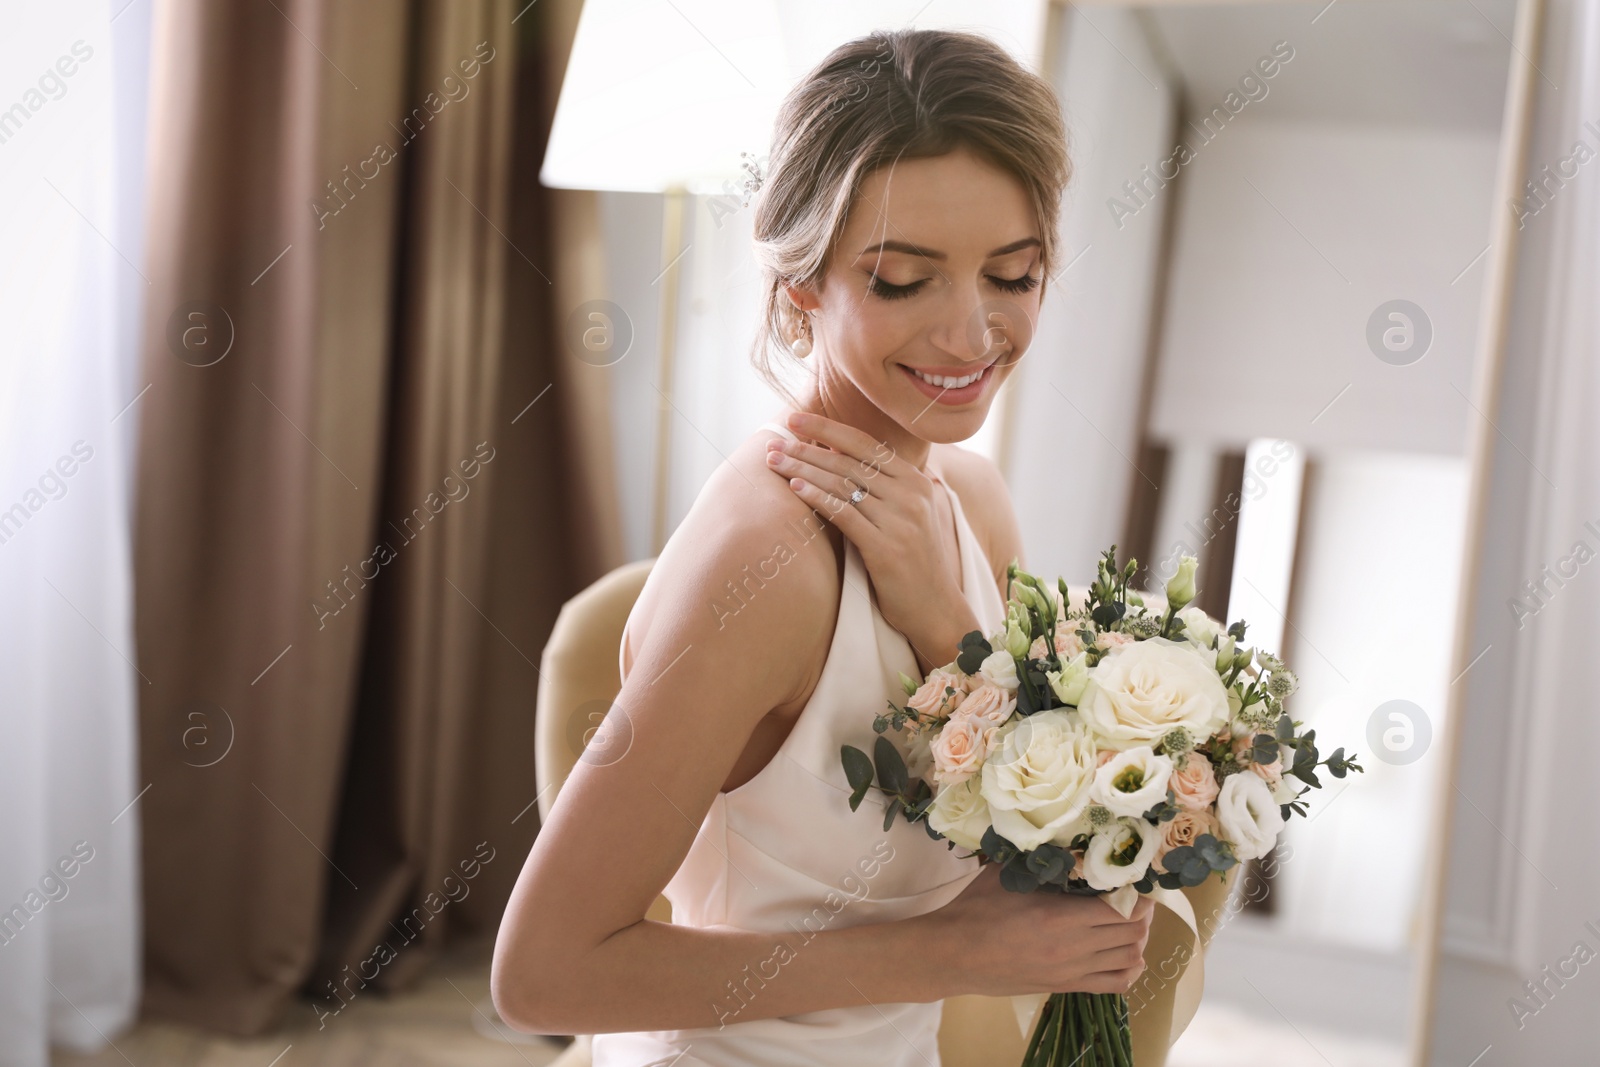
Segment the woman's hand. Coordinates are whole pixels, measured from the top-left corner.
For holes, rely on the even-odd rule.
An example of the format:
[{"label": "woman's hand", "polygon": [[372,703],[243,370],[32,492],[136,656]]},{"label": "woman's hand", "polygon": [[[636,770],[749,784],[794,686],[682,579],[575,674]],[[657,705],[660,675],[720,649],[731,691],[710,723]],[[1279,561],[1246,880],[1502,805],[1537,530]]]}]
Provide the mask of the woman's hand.
[{"label": "woman's hand", "polygon": [[[830,519],[856,546],[871,577],[883,618],[910,641],[922,673],[955,659],[962,636],[981,627],[959,585],[960,559],[949,559],[940,527],[943,520],[936,497],[941,491],[931,477],[863,431],[815,413],[795,413],[788,421],[793,430],[822,444],[777,439],[769,445],[768,466],[789,478],[791,487],[801,499]],[[847,500],[858,486],[867,496],[852,506]]]},{"label": "woman's hand", "polygon": [[999,864],[989,863],[951,902],[918,918],[930,925],[926,944],[950,947],[960,958],[927,960],[927,966],[937,973],[960,973],[961,987],[953,992],[994,996],[1078,992],[1127,994],[1146,967],[1143,955],[1154,913],[1154,900],[1141,895],[1127,919],[1098,897],[1049,891],[1019,893],[1004,889],[999,880]]}]

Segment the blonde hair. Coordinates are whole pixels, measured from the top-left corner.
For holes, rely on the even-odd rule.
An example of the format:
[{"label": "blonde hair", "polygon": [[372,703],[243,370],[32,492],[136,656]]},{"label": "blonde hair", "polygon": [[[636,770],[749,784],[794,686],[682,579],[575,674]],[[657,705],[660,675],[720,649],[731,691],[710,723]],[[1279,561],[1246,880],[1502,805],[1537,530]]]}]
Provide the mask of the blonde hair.
[{"label": "blonde hair", "polygon": [[783,291],[784,284],[814,287],[826,272],[830,255],[864,178],[877,168],[899,160],[934,157],[962,147],[1015,176],[1026,189],[1041,230],[1041,271],[1047,280],[1056,261],[1061,196],[1072,175],[1059,100],[1049,83],[1020,64],[1001,46],[979,34],[942,30],[879,30],[837,47],[787,95],[778,112],[768,165],[753,214],[754,252],[763,277],[761,320],[750,355],[753,365],[776,390],[794,402],[772,359],[773,345],[798,365],[788,346],[798,334],[801,313]]}]

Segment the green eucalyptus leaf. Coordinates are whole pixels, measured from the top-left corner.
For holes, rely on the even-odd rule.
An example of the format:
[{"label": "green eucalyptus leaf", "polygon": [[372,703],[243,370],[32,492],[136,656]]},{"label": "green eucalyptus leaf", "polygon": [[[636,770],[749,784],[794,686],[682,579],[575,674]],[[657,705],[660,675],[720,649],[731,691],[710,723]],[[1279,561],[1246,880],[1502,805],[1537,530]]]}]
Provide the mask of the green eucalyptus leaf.
[{"label": "green eucalyptus leaf", "polygon": [[842,745],[841,750],[841,758],[847,779],[852,788],[849,804],[851,811],[857,811],[866,791],[871,787],[874,777],[872,764],[864,752],[850,745]]},{"label": "green eucalyptus leaf", "polygon": [[882,787],[890,793],[899,794],[906,792],[909,784],[909,775],[902,756],[889,738],[881,736],[876,739],[874,753],[875,762],[879,781]]}]

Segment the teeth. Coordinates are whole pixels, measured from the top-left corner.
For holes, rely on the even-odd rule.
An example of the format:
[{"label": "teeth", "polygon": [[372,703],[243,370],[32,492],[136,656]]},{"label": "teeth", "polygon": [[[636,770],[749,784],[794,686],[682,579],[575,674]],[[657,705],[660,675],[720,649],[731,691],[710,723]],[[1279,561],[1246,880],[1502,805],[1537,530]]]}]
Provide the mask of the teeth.
[{"label": "teeth", "polygon": [[971,384],[979,379],[985,373],[981,370],[970,375],[962,377],[934,376],[913,369],[913,373],[924,381],[941,388],[948,389],[960,388]]}]

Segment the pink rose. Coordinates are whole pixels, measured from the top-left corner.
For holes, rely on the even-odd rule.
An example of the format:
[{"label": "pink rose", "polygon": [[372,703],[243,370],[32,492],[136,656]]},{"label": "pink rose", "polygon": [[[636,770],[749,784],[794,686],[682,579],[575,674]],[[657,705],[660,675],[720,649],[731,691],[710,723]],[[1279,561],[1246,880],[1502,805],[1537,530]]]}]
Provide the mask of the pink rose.
[{"label": "pink rose", "polygon": [[1071,659],[1083,651],[1083,643],[1081,638],[1076,632],[1077,620],[1063,620],[1055,634],[1054,643],[1057,654],[1064,660]]},{"label": "pink rose", "polygon": [[1219,788],[1211,762],[1202,754],[1196,751],[1190,751],[1182,770],[1175,770],[1168,782],[1174,793],[1177,806],[1188,811],[1197,812],[1209,809],[1218,797]]},{"label": "pink rose", "polygon": [[1098,633],[1095,644],[1097,648],[1105,650],[1133,643],[1136,639],[1130,635],[1124,633],[1109,631]]},{"label": "pink rose", "polygon": [[1254,762],[1249,758],[1253,750],[1254,734],[1230,738],[1231,748],[1241,765],[1249,767],[1270,785],[1275,785],[1281,777],[1284,747],[1280,744],[1278,756],[1269,764],[1259,764]]},{"label": "pink rose", "polygon": [[1270,785],[1275,786],[1279,783],[1283,770],[1283,749],[1281,745],[1278,757],[1268,764],[1254,763],[1249,764],[1250,768]]},{"label": "pink rose", "polygon": [[1034,639],[1030,646],[1028,654],[1028,658],[1033,659],[1044,659],[1047,653],[1047,648],[1043,636]]},{"label": "pink rose", "polygon": [[1154,862],[1165,872],[1166,868],[1162,861],[1166,853],[1179,846],[1192,846],[1198,837],[1207,833],[1215,834],[1217,830],[1216,820],[1209,812],[1186,810],[1181,810],[1172,819],[1165,823],[1161,841],[1156,849]]},{"label": "pink rose", "polygon": [[[933,720],[945,718],[960,706],[966,695],[963,676],[936,669],[930,671],[925,681],[907,701],[907,706],[926,719]],[[953,688],[955,692],[947,695],[946,688]]]},{"label": "pink rose", "polygon": [[965,716],[983,721],[988,725],[998,727],[1009,720],[1016,707],[1016,698],[1014,693],[985,681],[977,686],[962,700],[961,713]]},{"label": "pink rose", "polygon": [[974,718],[963,712],[950,716],[932,743],[933,775],[935,781],[944,786],[958,785],[978,771],[991,746],[996,727],[985,720]]}]

